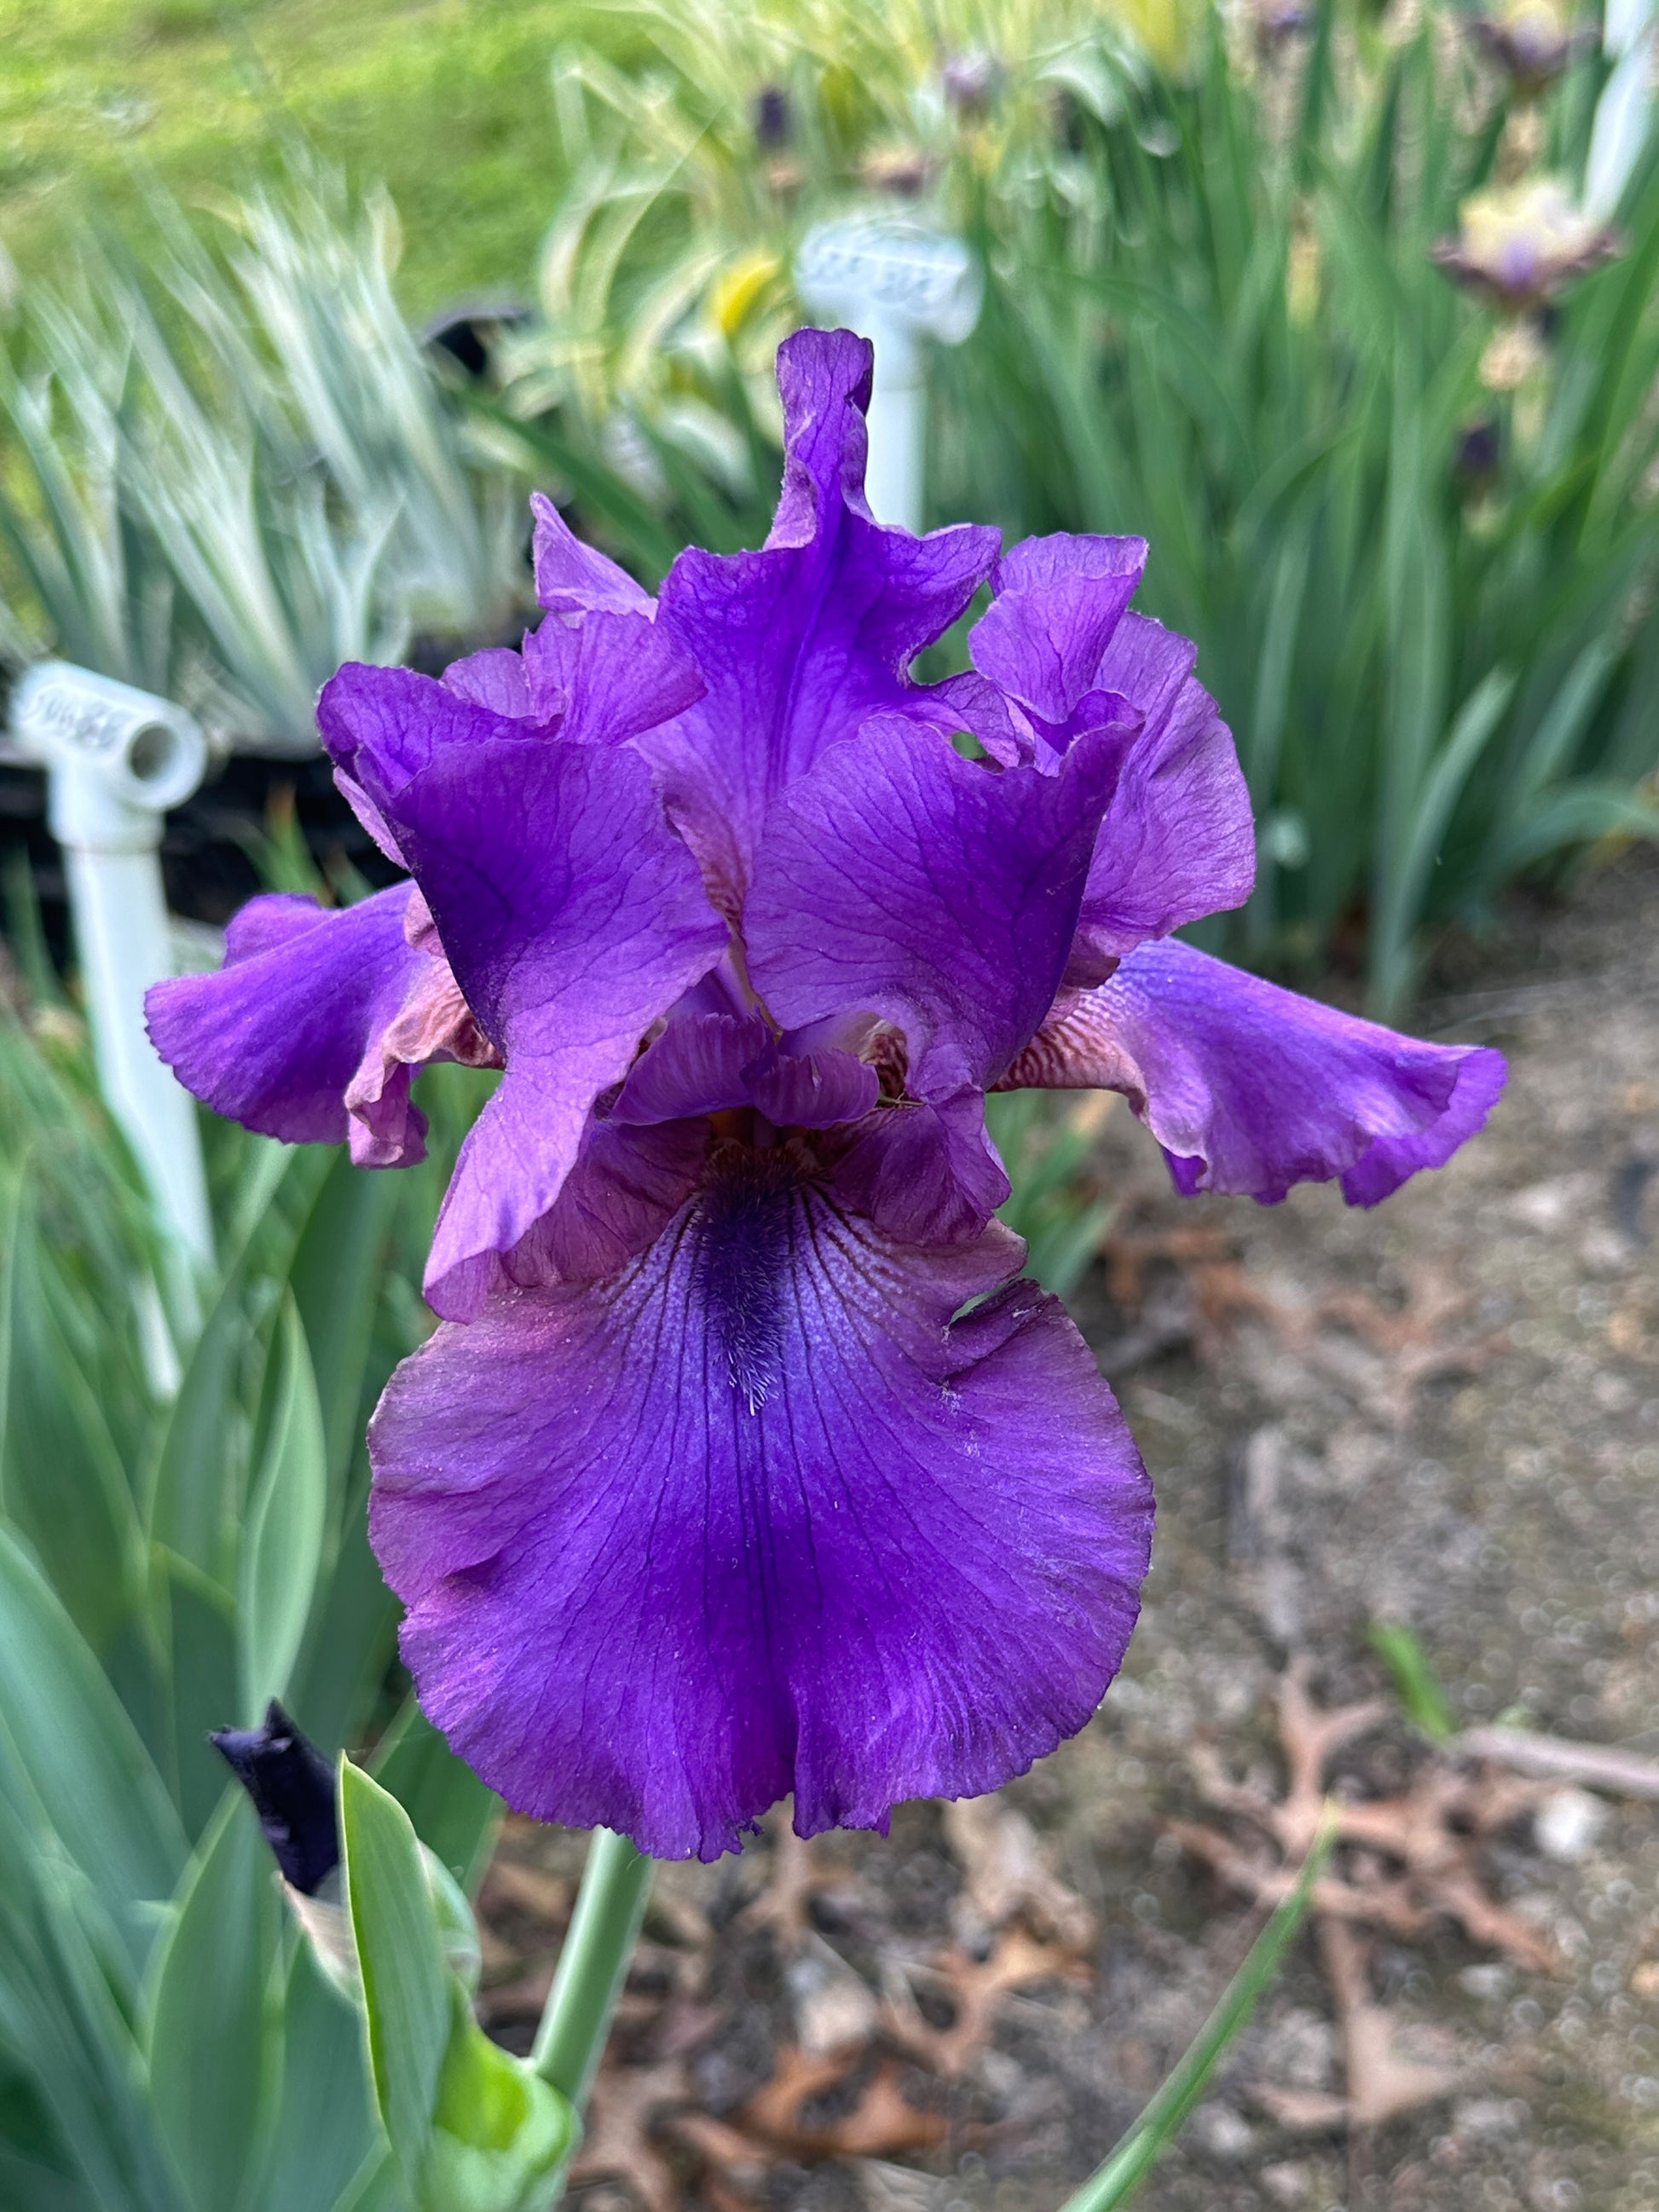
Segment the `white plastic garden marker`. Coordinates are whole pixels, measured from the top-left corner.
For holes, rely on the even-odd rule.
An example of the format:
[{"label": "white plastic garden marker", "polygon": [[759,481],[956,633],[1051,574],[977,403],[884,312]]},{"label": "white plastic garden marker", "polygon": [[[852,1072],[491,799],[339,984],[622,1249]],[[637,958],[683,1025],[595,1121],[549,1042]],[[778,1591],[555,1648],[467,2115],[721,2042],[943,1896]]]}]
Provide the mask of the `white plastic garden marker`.
[{"label": "white plastic garden marker", "polygon": [[163,1218],[192,1259],[210,1261],[213,1239],[194,1104],[150,1045],[143,1021],[146,988],[173,972],[159,859],[163,814],[198,788],[209,757],[205,736],[193,718],[170,702],[69,663],[49,660],[34,665],[17,681],[10,702],[10,732],[17,750],[48,772],[48,824],[63,850],[76,943],[86,987],[95,1059],[105,1094],[146,1176]]},{"label": "white plastic garden marker", "polygon": [[1603,45],[1605,56],[1613,66],[1595,107],[1587,167],[1584,199],[1587,214],[1607,221],[1616,212],[1624,188],[1644,148],[1651,125],[1654,103],[1654,0],[1607,0],[1604,18]]},{"label": "white plastic garden marker", "polygon": [[883,215],[829,221],[809,232],[796,260],[795,277],[801,300],[810,312],[872,339],[875,351],[866,488],[876,520],[917,532],[921,528],[926,420],[925,341],[959,344],[975,326],[982,301],[984,279],[975,258],[962,241],[913,221]]}]

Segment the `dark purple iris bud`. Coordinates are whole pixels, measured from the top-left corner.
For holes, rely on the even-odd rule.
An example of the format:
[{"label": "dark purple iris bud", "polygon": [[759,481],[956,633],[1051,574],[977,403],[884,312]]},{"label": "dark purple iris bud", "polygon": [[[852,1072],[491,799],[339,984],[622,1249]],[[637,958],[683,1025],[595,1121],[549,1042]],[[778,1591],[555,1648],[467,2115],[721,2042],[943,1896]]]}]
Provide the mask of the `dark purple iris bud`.
[{"label": "dark purple iris bud", "polygon": [[262,1727],[253,1730],[223,1729],[209,1737],[247,1792],[285,1882],[303,1895],[314,1895],[340,1862],[334,1768],[301,1733],[276,1700],[269,1703]]},{"label": "dark purple iris bud", "polygon": [[[349,665],[325,687],[318,716],[343,792],[410,882],[341,913],[264,898],[238,919],[225,971],[151,992],[151,1034],[198,1095],[283,1139],[353,1137],[368,1165],[414,1157],[408,1080],[431,1057],[479,1060],[504,1071],[461,1150],[436,1225],[425,1286],[443,1325],[393,1376],[371,1426],[373,1545],[405,1613],[401,1644],[428,1716],[513,1808],[538,1818],[623,1832],[654,1856],[718,1856],[787,1795],[798,1833],[885,1825],[898,1802],[992,1790],[1086,1724],[1122,1662],[1151,1551],[1152,1491],[1116,1401],[1064,1308],[1020,1274],[1024,1247],[994,1218],[1010,1188],[984,1120],[988,1093],[1028,1085],[1118,1090],[1163,1150],[1176,1188],[1277,1200],[1314,1180],[1366,1206],[1449,1157],[1481,1124],[1504,1081],[1498,1053],[1403,1037],[1232,969],[1172,934],[1250,896],[1256,833],[1231,734],[1194,670],[1196,647],[1133,607],[1149,550],[1142,538],[1054,535],[1003,548],[997,531],[963,524],[919,538],[873,519],[863,492],[872,351],[852,333],[803,331],[779,351],[787,467],[772,532],[755,551],[681,553],[656,599],[535,501],[538,629],[432,678]],[[928,684],[912,668],[985,587],[968,673]]]},{"label": "dark purple iris bud", "polygon": [[1489,486],[1498,473],[1501,457],[1501,428],[1497,416],[1488,415],[1467,424],[1458,434],[1453,463],[1453,475],[1457,484],[1467,490],[1478,491]]},{"label": "dark purple iris bud", "polygon": [[786,88],[773,83],[763,87],[756,96],[753,106],[753,129],[757,145],[771,152],[788,147],[793,137],[793,118],[791,100]]},{"label": "dark purple iris bud", "polygon": [[422,343],[476,380],[488,376],[501,333],[518,328],[529,320],[530,311],[523,302],[507,299],[481,298],[459,301],[443,308],[422,326],[420,334]]},{"label": "dark purple iris bud", "polygon": [[1054,138],[1068,155],[1079,155],[1087,144],[1086,110],[1073,91],[1063,88],[1053,94],[1048,105]]}]

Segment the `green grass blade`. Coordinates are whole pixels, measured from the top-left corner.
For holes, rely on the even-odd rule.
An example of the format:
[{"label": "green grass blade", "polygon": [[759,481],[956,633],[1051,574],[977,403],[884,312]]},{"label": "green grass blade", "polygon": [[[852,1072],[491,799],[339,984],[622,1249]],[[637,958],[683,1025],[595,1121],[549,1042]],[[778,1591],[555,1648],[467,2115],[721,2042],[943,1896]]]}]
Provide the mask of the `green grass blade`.
[{"label": "green grass blade", "polygon": [[57,1593],[94,1649],[107,1649],[142,1602],[143,1547],[137,1507],[100,1394],[60,1325],[48,1287],[48,1261],[33,1198],[19,1192],[5,1225],[7,1249],[0,1285],[0,1400],[5,1423],[0,1442],[0,1512],[34,1547]]},{"label": "green grass blade", "polygon": [[356,2200],[355,2188],[371,2162],[386,2163],[376,2124],[361,2021],[351,2002],[323,1978],[308,1942],[295,1945],[283,1995],[282,2028],[285,2048],[280,2105],[275,2118],[268,2160],[254,2203],[256,2212],[328,2212]]},{"label": "green grass blade", "polygon": [[392,1218],[400,1195],[397,1176],[356,1169],[342,1148],[318,1192],[295,1253],[289,1279],[307,1342],[321,1413],[330,1492],[339,1499],[361,1440],[366,1412],[362,1401],[375,1313],[375,1291],[385,1261]]},{"label": "green grass blade", "polygon": [[252,1334],[244,1253],[231,1267],[198,1339],[167,1419],[150,1487],[148,1517],[149,1537],[208,1577],[224,1581],[240,1483],[245,1444],[239,1376]]},{"label": "green grass blade", "polygon": [[187,2205],[155,2131],[154,2111],[143,2093],[142,2060],[128,2017],[136,1993],[116,1974],[97,1925],[88,1928],[89,1898],[83,1878],[56,1852],[43,1852],[40,1841],[0,1796],[0,2040],[28,2068],[40,2106],[50,2114],[59,2148],[78,2178],[76,2212],[196,2212]]},{"label": "green grass blade", "polygon": [[219,2212],[240,2203],[275,2105],[280,2057],[267,2001],[281,1929],[280,1908],[271,1876],[269,1847],[240,1792],[227,1796],[181,1884],[174,1918],[157,1958],[149,2007],[147,2042],[149,2090],[159,2126],[198,2212]]},{"label": "green grass blade", "polygon": [[172,1895],[187,1853],[185,1838],[162,1782],[113,1690],[68,1614],[15,1538],[0,1528],[0,1796],[43,1839],[52,1836],[89,1883],[131,1958],[141,1960],[152,1940],[149,1906]]},{"label": "green grass blade", "polygon": [[1447,1694],[1416,1632],[1404,1622],[1376,1620],[1368,1626],[1366,1638],[1388,1670],[1401,1706],[1409,1722],[1435,1743],[1447,1743],[1457,1734],[1457,1723]]},{"label": "green grass blade", "polygon": [[1500,875],[1512,874],[1570,846],[1590,843],[1601,838],[1659,838],[1659,808],[1616,786],[1585,778],[1547,796],[1531,816],[1516,827],[1498,853],[1498,869]]},{"label": "green grass blade", "polygon": [[1500,667],[1491,671],[1463,708],[1428,772],[1414,805],[1404,842],[1391,873],[1383,879],[1372,930],[1372,990],[1376,1010],[1385,1014],[1395,1008],[1408,985],[1414,933],[1420,916],[1425,886],[1459,796],[1494,733],[1515,690],[1515,678]]},{"label": "green grass blade", "polygon": [[450,1748],[422,1712],[412,1694],[377,1746],[372,1765],[376,1780],[404,1804],[421,1839],[468,1891],[485,1871],[502,1810],[500,1800]]},{"label": "green grass blade", "polygon": [[283,1301],[270,1356],[276,1370],[270,1394],[271,1419],[262,1462],[250,1501],[241,1565],[240,1615],[241,1695],[244,1715],[255,1723],[269,1698],[286,1693],[311,1611],[324,1545],[327,1504],[327,1478],[322,1416],[303,1326],[291,1297]]},{"label": "green grass blade", "polygon": [[1328,1819],[1309,1853],[1294,1890],[1275,1911],[1210,2017],[1175,2069],[1109,2160],[1060,2207],[1060,2212],[1111,2212],[1126,2203],[1167,2149],[1203,2093],[1218,2063],[1248,2022],[1260,1998],[1274,1977],[1306,1914],[1314,1887],[1328,1856],[1334,1830]]},{"label": "green grass blade", "polygon": [[340,1769],[340,1814],[346,1893],[362,1978],[368,2049],[377,2106],[398,2168],[412,2182],[419,2178],[431,2142],[434,2112],[452,2016],[450,1988],[419,1844],[408,1816],[398,1802],[360,1768],[343,1759]]},{"label": "green grass blade", "polygon": [[228,1780],[225,1765],[208,1741],[210,1732],[234,1723],[238,1717],[234,1686],[237,1673],[238,1626],[234,1599],[221,1583],[159,1545],[153,1552],[152,1584],[165,1617],[172,1741],[170,1760],[178,1811],[192,1841],[199,1837],[225,1794]]}]

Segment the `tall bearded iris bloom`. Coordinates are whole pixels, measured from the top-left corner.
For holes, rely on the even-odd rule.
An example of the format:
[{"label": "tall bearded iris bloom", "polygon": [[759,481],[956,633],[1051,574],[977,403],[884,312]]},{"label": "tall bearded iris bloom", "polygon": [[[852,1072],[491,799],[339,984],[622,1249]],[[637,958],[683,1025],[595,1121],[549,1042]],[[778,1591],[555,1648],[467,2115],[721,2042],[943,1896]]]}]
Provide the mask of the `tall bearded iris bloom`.
[{"label": "tall bearded iris bloom", "polygon": [[[435,681],[404,671],[345,667],[324,691],[319,720],[343,792],[408,881],[338,914],[292,896],[256,899],[232,925],[222,973],[159,987],[150,1001],[156,1043],[199,1097],[272,1136],[339,1141],[370,1166],[419,1157],[411,1073],[443,1057],[505,1070],[462,1150],[436,1228],[426,1290],[444,1325],[392,1379],[372,1426],[374,1545],[406,1613],[402,1646],[432,1720],[511,1804],[536,1816],[622,1831],[653,1856],[717,1856],[791,1791],[798,1831],[883,1824],[899,1799],[989,1790],[1084,1724],[1116,1672],[1135,1619],[1153,1517],[1146,1474],[1092,1357],[1057,1302],[1018,1278],[1024,1248],[993,1216],[1009,1188],[983,1121],[988,1091],[1033,1085],[1118,1089],[1164,1150],[1178,1187],[1280,1198],[1298,1180],[1334,1178],[1360,1205],[1446,1158],[1481,1122],[1504,1079],[1497,1054],[1414,1042],[1239,974],[1171,935],[1250,891],[1252,820],[1230,735],[1193,673],[1194,647],[1130,609],[1147,552],[1140,539],[1053,537],[1000,551],[994,531],[961,526],[919,539],[872,521],[862,492],[871,351],[861,339],[806,331],[780,355],[788,459],[774,531],[758,552],[681,555],[655,602],[538,502],[536,582],[547,617],[519,652],[477,653]],[[988,581],[969,674],[925,686],[908,670]]]}]

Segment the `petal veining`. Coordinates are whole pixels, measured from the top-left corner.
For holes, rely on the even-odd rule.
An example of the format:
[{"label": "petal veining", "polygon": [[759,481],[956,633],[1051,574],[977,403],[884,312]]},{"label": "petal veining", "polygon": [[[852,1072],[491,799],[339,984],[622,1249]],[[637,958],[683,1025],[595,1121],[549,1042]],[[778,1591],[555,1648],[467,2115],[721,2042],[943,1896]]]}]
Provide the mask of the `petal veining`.
[{"label": "petal veining", "polygon": [[774,529],[763,549],[723,556],[690,548],[678,558],[660,594],[659,623],[702,670],[708,691],[689,712],[638,741],[663,775],[665,796],[725,911],[740,906],[762,819],[771,799],[830,745],[877,711],[925,702],[928,694],[908,680],[908,664],[962,613],[996,556],[999,533],[964,524],[919,538],[872,521],[862,495],[871,348],[848,333],[802,331],[781,348],[778,369],[786,417],[786,479]]},{"label": "petal veining", "polygon": [[1172,939],[1133,951],[1103,986],[1065,997],[1008,1075],[1004,1087],[1097,1087],[1121,1091],[1165,1151],[1178,1188],[1248,1194],[1275,1203],[1297,1182],[1339,1179],[1348,1203],[1373,1205],[1419,1170],[1441,1165],[1483,1124],[1505,1080],[1504,1056],[1492,1048],[1439,1045],[1410,1038],[1265,981]]},{"label": "petal veining", "polygon": [[156,984],[145,1001],[151,1039],[185,1086],[222,1114],[264,1134],[294,1143],[352,1141],[354,1158],[366,1166],[407,1164],[423,1157],[424,1119],[409,1101],[410,1081],[420,1066],[441,1058],[493,1065],[495,1056],[475,1025],[429,930],[416,886],[405,882],[343,909],[325,910],[310,897],[279,893],[254,899],[234,917],[227,933],[225,964],[219,971]]},{"label": "petal veining", "polygon": [[504,1255],[551,1208],[574,1161],[589,1109],[601,1092],[626,1075],[641,1037],[722,955],[727,933],[707,902],[693,859],[664,823],[646,763],[629,748],[497,738],[441,750],[398,791],[392,823],[419,879],[465,999],[507,1063],[504,1079],[465,1139],[439,1220],[426,1283],[430,1301],[453,1318],[477,1310]]},{"label": "petal veining", "polygon": [[[1025,1283],[997,1291],[1019,1248],[999,1228],[969,1245],[932,1252],[886,1241],[776,1153],[731,1158],[645,1255],[611,1281],[501,1297],[466,1328],[447,1327],[394,1378],[373,1427],[374,1544],[409,1611],[403,1642],[429,1715],[488,1781],[534,1816],[618,1828],[655,1855],[711,1856],[734,1847],[767,1806],[793,1790],[797,1829],[882,1825],[903,1797],[981,1792],[1019,1771],[1087,1719],[1122,1658],[1147,1558],[1152,1506],[1144,1471],[1096,1364],[1056,1303]],[[988,1301],[953,1322],[965,1298],[988,1291]]]}]

